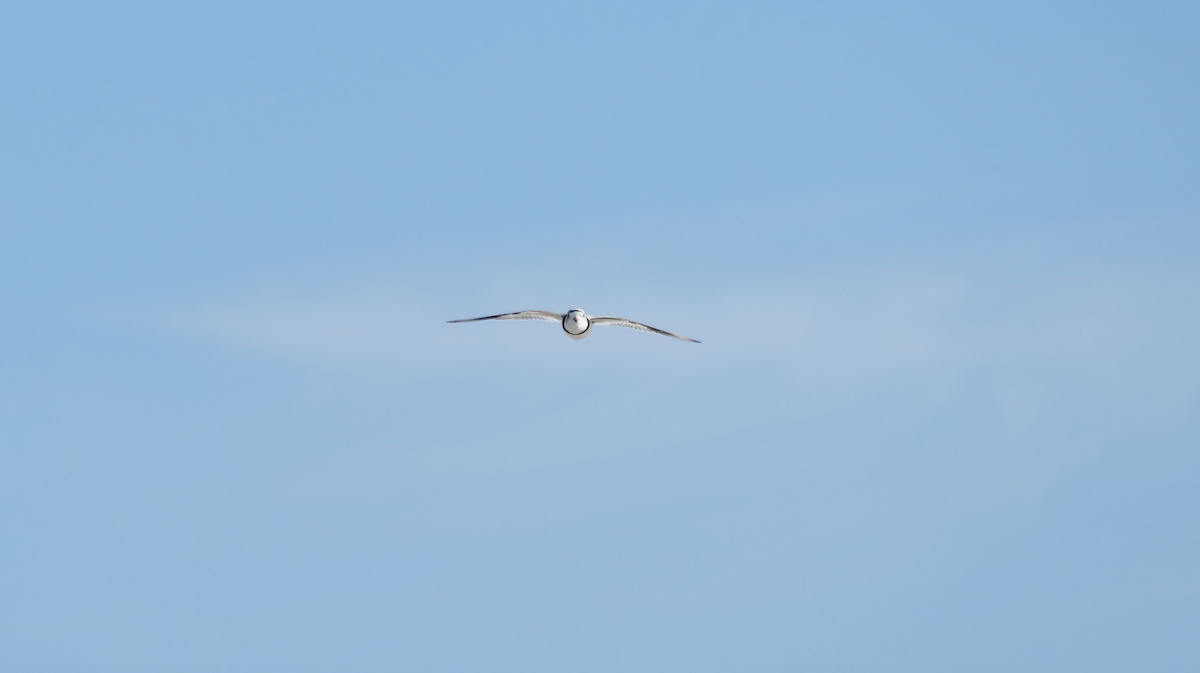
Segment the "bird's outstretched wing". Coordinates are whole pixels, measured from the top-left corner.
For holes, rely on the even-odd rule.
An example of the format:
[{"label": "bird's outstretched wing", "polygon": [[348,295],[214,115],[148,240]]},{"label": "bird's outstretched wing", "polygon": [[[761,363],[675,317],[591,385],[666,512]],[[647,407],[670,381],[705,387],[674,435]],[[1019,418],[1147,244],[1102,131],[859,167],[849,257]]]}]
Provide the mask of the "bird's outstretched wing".
[{"label": "bird's outstretched wing", "polygon": [[488,320],[539,320],[562,323],[563,315],[551,312],[530,310],[482,317],[478,318],[447,321],[450,323],[457,323]]},{"label": "bird's outstretched wing", "polygon": [[617,317],[592,317],[590,319],[593,325],[615,325],[659,334],[677,339],[696,343],[700,342],[690,338],[678,335],[646,325],[623,318]]}]

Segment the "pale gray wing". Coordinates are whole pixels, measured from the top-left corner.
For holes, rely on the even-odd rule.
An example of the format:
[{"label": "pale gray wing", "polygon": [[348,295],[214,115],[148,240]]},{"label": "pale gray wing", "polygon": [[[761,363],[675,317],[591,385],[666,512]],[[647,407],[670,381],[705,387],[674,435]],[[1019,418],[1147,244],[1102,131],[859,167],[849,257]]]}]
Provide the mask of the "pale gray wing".
[{"label": "pale gray wing", "polygon": [[564,316],[560,314],[544,311],[538,311],[530,310],[482,317],[478,318],[447,321],[450,323],[457,323],[488,320],[540,320],[561,323]]},{"label": "pale gray wing", "polygon": [[656,328],[619,317],[593,317],[589,319],[593,325],[615,325],[654,333],[663,335],[677,339],[696,343],[700,342],[690,338],[678,335]]}]

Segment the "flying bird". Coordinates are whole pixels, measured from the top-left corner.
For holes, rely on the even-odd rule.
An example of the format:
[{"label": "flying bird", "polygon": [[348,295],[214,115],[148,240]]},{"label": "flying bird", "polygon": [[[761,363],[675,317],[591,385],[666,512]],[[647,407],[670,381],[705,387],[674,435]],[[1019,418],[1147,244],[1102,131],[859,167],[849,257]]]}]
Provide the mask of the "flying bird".
[{"label": "flying bird", "polygon": [[585,338],[595,325],[615,325],[654,333],[694,343],[701,343],[695,340],[623,318],[603,316],[588,316],[583,310],[574,309],[564,314],[533,310],[502,314],[470,319],[447,321],[451,323],[458,323],[491,320],[540,320],[560,323],[565,333],[570,337],[577,340]]}]

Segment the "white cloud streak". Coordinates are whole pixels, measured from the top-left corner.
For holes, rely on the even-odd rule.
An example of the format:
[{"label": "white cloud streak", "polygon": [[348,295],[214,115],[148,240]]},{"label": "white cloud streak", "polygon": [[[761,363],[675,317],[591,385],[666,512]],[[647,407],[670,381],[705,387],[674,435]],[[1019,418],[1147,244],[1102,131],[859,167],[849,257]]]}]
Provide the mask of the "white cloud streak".
[{"label": "white cloud streak", "polygon": [[[358,287],[319,296],[264,292],[169,313],[164,320],[171,330],[208,343],[299,366],[355,370],[455,369],[485,361],[527,362],[530,357],[545,357],[550,364],[571,363],[571,349],[587,349],[607,366],[643,368],[649,363],[675,370],[763,368],[817,382],[831,391],[855,391],[900,377],[962,375],[984,368],[1083,376],[1101,386],[1151,386],[1178,394],[1191,394],[1200,376],[1200,283],[1194,278],[1076,278],[1015,283],[950,275],[905,276],[876,270],[798,278],[771,288],[743,288],[670,306],[670,315],[686,319],[686,329],[673,322],[665,327],[698,335],[704,343],[696,347],[611,328],[579,344],[560,338],[551,325],[521,323],[446,325],[446,319],[462,317],[453,307],[471,303],[449,293],[441,297],[416,297],[400,283]],[[635,316],[653,324],[644,314],[666,314],[642,300]]]}]

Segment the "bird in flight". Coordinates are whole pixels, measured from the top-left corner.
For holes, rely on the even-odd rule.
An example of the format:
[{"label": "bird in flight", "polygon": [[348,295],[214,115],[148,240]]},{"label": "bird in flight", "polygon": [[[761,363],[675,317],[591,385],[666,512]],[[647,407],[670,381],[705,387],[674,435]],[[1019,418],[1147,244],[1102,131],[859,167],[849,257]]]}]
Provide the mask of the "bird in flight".
[{"label": "bird in flight", "polygon": [[458,323],[491,320],[540,320],[560,323],[565,333],[570,337],[577,340],[585,338],[595,325],[615,325],[654,333],[694,343],[701,343],[695,340],[623,318],[602,316],[588,316],[583,310],[574,309],[564,314],[533,310],[502,314],[470,319],[447,321],[451,323]]}]

